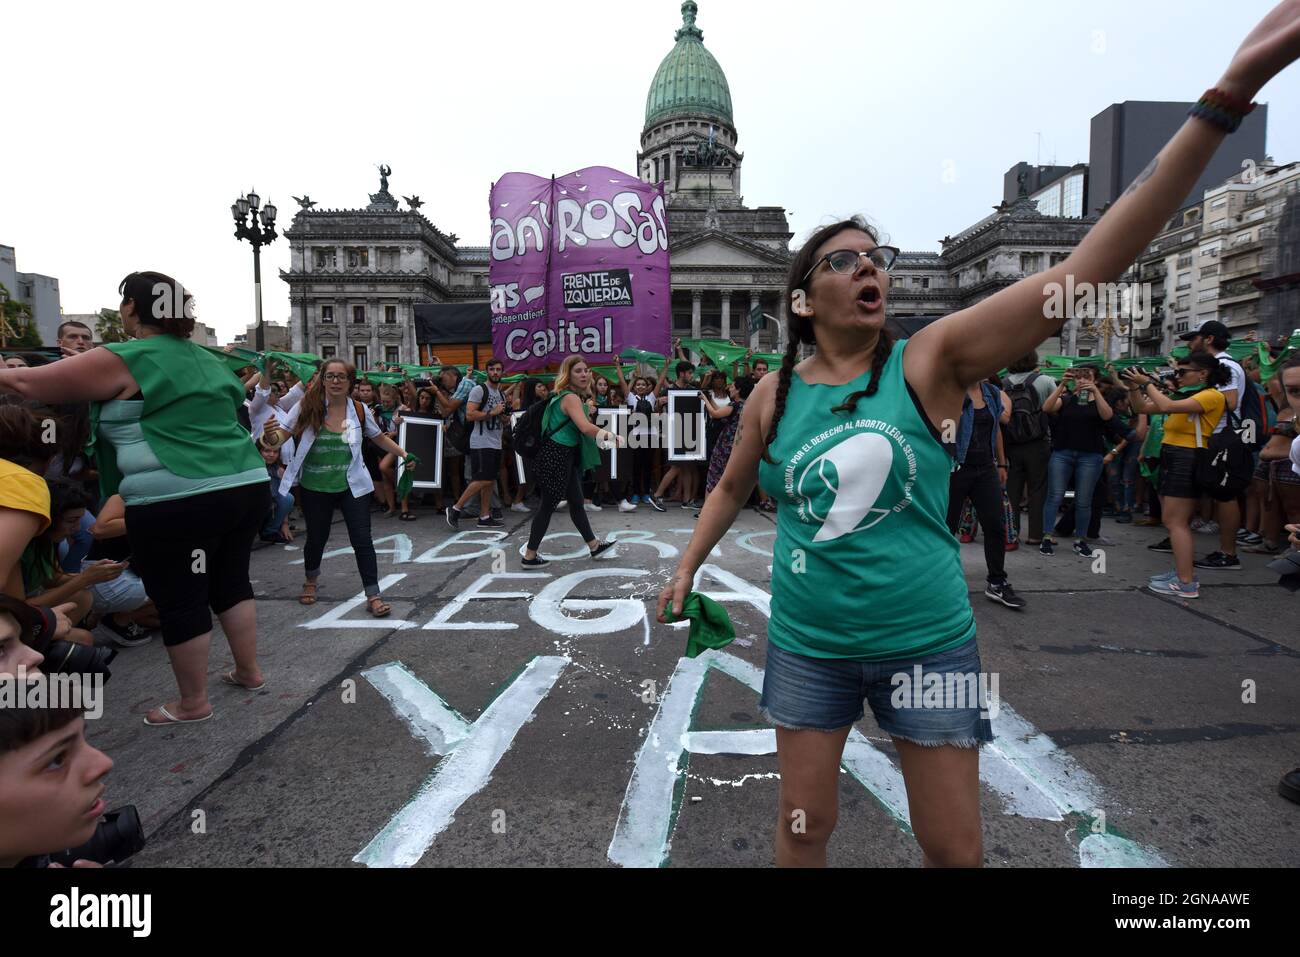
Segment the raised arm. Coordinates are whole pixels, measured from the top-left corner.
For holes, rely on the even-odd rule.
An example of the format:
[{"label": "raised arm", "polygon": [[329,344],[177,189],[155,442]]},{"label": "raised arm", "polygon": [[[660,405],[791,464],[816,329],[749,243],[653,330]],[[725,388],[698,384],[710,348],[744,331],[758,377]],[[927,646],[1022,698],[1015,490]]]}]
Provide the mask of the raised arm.
[{"label": "raised arm", "polygon": [[[936,387],[949,395],[991,374],[1058,333],[1068,318],[1061,307],[1068,276],[1076,288],[1112,282],[1122,274],[1168,221],[1200,177],[1227,135],[1223,129],[1205,119],[1189,117],[1180,129],[1094,227],[1067,260],[1049,270],[1027,278],[993,296],[930,325],[913,337],[910,349],[922,344],[917,357],[934,376],[948,377],[951,381]],[[1270,79],[1300,57],[1300,0],[1283,0],[1248,35],[1215,88],[1239,101],[1250,102]]]},{"label": "raised arm", "polygon": [[1042,403],[1042,411],[1053,415],[1057,414],[1060,410],[1067,387],[1068,381],[1068,372],[1057,385],[1049,397]]},{"label": "raised arm", "polygon": [[42,402],[63,403],[102,401],[129,397],[139,389],[125,362],[112,351],[101,347],[39,367],[0,369],[0,393],[10,393]]}]

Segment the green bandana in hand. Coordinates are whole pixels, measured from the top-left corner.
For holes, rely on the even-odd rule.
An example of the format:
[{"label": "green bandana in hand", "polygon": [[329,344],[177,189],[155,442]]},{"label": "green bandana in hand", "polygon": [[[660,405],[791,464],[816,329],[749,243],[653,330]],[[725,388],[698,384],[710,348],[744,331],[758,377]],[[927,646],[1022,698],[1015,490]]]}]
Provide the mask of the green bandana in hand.
[{"label": "green bandana in hand", "polygon": [[409,453],[403,461],[405,467],[397,486],[397,496],[400,500],[408,497],[413,487],[415,467],[421,463],[420,457]]},{"label": "green bandana in hand", "polygon": [[665,608],[663,613],[665,620],[671,623],[685,619],[691,620],[685,657],[695,659],[705,650],[725,647],[735,639],[735,630],[725,610],[721,604],[697,592],[691,592],[683,601],[681,618],[674,616],[671,601]]}]

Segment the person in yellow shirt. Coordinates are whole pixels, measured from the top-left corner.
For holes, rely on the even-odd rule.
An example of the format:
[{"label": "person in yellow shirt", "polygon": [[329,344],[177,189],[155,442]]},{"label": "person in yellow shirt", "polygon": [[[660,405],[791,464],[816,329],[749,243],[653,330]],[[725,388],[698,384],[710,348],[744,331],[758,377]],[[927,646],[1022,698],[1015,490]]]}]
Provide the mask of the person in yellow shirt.
[{"label": "person in yellow shirt", "polygon": [[1173,397],[1163,394],[1152,379],[1135,366],[1124,373],[1134,411],[1141,413],[1162,413],[1166,415],[1160,462],[1160,493],[1162,515],[1175,560],[1175,570],[1152,578],[1147,587],[1154,593],[1188,599],[1200,597],[1194,566],[1194,545],[1190,523],[1198,501],[1210,491],[1199,486],[1196,475],[1199,450],[1208,448],[1208,442],[1226,409],[1226,398],[1218,388],[1231,382],[1231,371],[1215,357],[1206,353],[1195,353],[1177,363],[1177,391]]},{"label": "person in yellow shirt", "polygon": [[19,599],[24,598],[19,559],[29,542],[50,526],[50,494],[42,473],[54,447],[41,441],[42,419],[30,409],[21,404],[0,405],[0,593]]}]

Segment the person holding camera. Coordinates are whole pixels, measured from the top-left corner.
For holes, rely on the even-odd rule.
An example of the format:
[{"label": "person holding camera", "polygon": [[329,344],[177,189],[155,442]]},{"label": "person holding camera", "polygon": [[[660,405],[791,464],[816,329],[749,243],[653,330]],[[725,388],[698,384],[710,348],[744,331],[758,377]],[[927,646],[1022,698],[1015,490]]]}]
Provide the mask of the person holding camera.
[{"label": "person holding camera", "polygon": [[[1081,557],[1092,558],[1093,552],[1087,541],[1093,506],[1094,491],[1102,473],[1105,450],[1106,423],[1115,415],[1098,386],[1100,371],[1096,366],[1086,365],[1066,370],[1061,381],[1043,405],[1043,411],[1051,417],[1052,454],[1048,464],[1048,491],[1042,514],[1044,533],[1039,553],[1050,556],[1054,553],[1055,541],[1047,531],[1054,530],[1058,513],[1072,479],[1075,491],[1075,541],[1072,549]],[[1067,391],[1072,385],[1076,387],[1072,393]]]},{"label": "person holding camera", "polygon": [[1175,397],[1168,397],[1157,388],[1155,380],[1136,366],[1122,373],[1135,412],[1165,413],[1165,418],[1160,460],[1160,486],[1161,512],[1175,560],[1175,569],[1152,577],[1147,587],[1154,593],[1187,599],[1199,598],[1199,585],[1193,564],[1195,559],[1191,519],[1202,496],[1211,492],[1201,487],[1197,474],[1200,451],[1206,449],[1215,427],[1225,413],[1226,399],[1218,387],[1232,383],[1231,373],[1217,358],[1204,352],[1197,352],[1178,362],[1176,373],[1179,388]]},{"label": "person holding camera", "polygon": [[[0,709],[0,868],[49,865],[43,857],[83,846],[95,836],[104,812],[105,778],[113,767],[113,761],[86,741],[84,712],[78,708],[28,707]],[[71,866],[94,867],[103,863],[79,858]],[[12,616],[0,613],[0,629],[4,619]]]}]

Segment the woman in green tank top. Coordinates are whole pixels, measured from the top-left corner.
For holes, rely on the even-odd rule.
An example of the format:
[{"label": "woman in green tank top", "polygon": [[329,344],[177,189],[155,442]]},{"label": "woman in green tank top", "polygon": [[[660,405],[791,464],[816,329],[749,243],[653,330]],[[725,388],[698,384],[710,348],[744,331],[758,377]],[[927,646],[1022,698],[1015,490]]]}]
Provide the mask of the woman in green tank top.
[{"label": "woman in green tank top", "polygon": [[213,714],[206,690],[213,612],[219,617],[236,665],[223,681],[255,690],[264,684],[257,657],[256,605],[248,573],[250,548],[271,504],[268,479],[262,459],[235,415],[244,402],[243,388],[224,363],[188,339],[194,327],[192,298],[177,281],[157,272],[131,273],[120,283],[122,325],[130,340],[106,345],[24,373],[21,378],[0,378],[0,390],[47,402],[91,402],[92,431],[87,453],[94,456],[104,496],[123,496],[132,564],[158,608],[163,637],[181,696],[153,709],[144,719],[151,726],[204,721]]},{"label": "woman in green tank top", "polygon": [[[787,345],[780,371],[761,380],[743,411],[741,433],[721,481],[710,496],[675,576],[659,597],[660,621],[669,602],[677,618],[699,570],[759,484],[778,504],[772,572],[772,599],[762,709],[776,730],[781,778],[776,853],[778,866],[823,866],[837,814],[838,771],[847,736],[868,699],[878,725],[893,737],[906,786],[911,826],[929,866],[979,866],[982,862],[978,744],[992,737],[970,602],[956,543],[945,524],[951,458],[943,439],[955,435],[967,389],[1059,333],[1072,310],[1061,306],[1065,288],[1077,291],[1115,281],[1165,225],[1206,168],[1226,133],[1212,111],[1201,109],[1187,122],[1065,261],[925,327],[905,342],[895,342],[884,324],[895,248],[880,246],[875,232],[860,218],[818,229],[794,257],[787,284]],[[1300,55],[1300,23],[1280,6],[1250,36],[1217,88],[1247,103],[1267,80]],[[956,680],[936,696],[908,684],[932,678]],[[810,358],[796,362],[803,343],[816,347]]]}]

